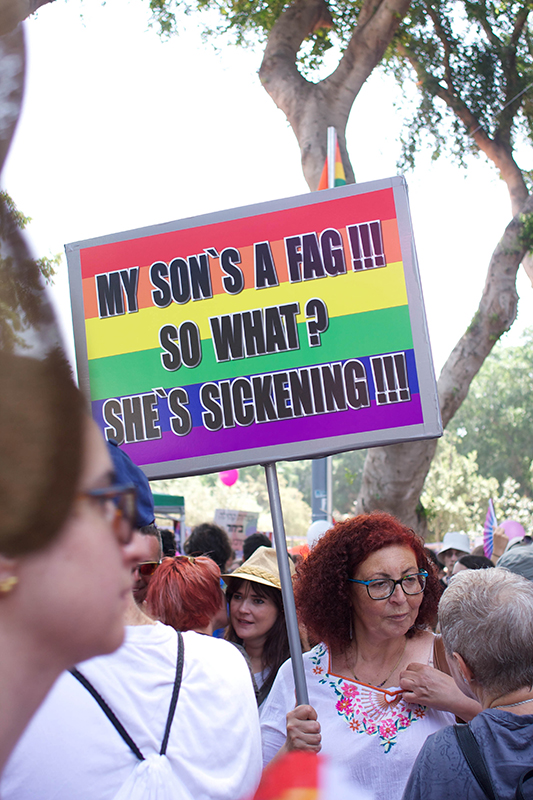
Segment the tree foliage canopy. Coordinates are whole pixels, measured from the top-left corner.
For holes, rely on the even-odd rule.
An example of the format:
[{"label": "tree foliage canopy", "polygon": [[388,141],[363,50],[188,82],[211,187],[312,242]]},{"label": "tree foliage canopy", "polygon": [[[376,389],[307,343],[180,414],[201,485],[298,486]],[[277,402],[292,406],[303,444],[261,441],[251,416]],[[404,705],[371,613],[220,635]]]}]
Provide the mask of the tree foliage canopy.
[{"label": "tree foliage canopy", "polygon": [[[243,46],[265,42],[274,25],[283,12],[292,4],[283,0],[220,0],[149,0],[153,21],[159,28],[163,36],[168,36],[178,32],[178,12],[190,13],[195,10],[216,12],[218,22],[212,25],[206,24],[205,29],[206,36],[217,35],[229,36],[236,45]],[[349,43],[364,0],[333,0],[327,4],[331,20],[328,24],[315,30],[310,33],[299,54],[299,62],[305,72],[310,72],[320,67],[326,52],[333,47],[343,50]]]},{"label": "tree foliage canopy", "polygon": [[11,197],[4,191],[0,191],[0,347],[5,352],[12,352],[17,348],[24,350],[30,347],[24,337],[41,319],[43,312],[42,294],[44,289],[40,276],[47,282],[51,282],[61,255],[51,258],[43,258],[36,260],[25,258],[19,263],[10,243],[13,228],[23,230],[31,219],[19,211]]},{"label": "tree foliage canopy", "polygon": [[398,33],[396,53],[401,57],[388,62],[400,81],[409,77],[411,67],[415,71],[419,93],[418,106],[409,124],[409,134],[404,143],[403,160],[412,167],[416,151],[432,137],[434,158],[446,150],[462,161],[467,152],[478,151],[484,136],[511,154],[516,137],[520,135],[530,139],[533,131],[533,66],[531,34],[527,19],[533,6],[530,0],[511,0],[499,3],[488,0],[415,0]]},{"label": "tree foliage canopy", "polygon": [[496,478],[481,474],[475,449],[464,455],[459,452],[460,438],[447,430],[439,444],[426,481],[421,499],[427,519],[430,540],[441,540],[446,532],[453,530],[462,530],[478,536],[482,534],[490,497],[493,501],[497,520],[513,519],[521,523],[529,534],[533,533],[533,499],[523,494],[517,481],[509,476],[500,484]]},{"label": "tree foliage canopy", "polygon": [[457,451],[464,456],[475,449],[480,472],[487,478],[494,477],[502,484],[509,476],[516,481],[522,493],[532,497],[531,475],[533,430],[533,405],[531,401],[531,387],[533,383],[533,327],[524,332],[521,346],[506,347],[498,344],[472,383],[468,396],[454,418],[452,425],[457,435]]}]

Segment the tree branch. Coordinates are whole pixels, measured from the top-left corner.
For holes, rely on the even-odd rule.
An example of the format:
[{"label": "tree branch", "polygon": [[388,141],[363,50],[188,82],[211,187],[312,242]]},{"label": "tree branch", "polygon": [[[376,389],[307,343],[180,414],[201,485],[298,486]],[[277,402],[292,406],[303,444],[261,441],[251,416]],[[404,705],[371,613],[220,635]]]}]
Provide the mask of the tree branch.
[{"label": "tree branch", "polygon": [[487,18],[486,11],[486,4],[478,0],[473,3],[465,3],[465,6],[470,9],[471,13],[479,22],[489,42],[495,49],[500,50],[502,46],[502,42],[498,36],[494,32]]},{"label": "tree branch", "polygon": [[279,16],[269,35],[259,73],[261,83],[280,108],[287,113],[284,107],[284,94],[287,92],[291,94],[302,91],[304,86],[314,86],[302,76],[296,66],[297,54],[305,38],[316,29],[322,27],[332,27],[332,19],[325,0],[297,0]]},{"label": "tree branch", "polygon": [[358,24],[336,70],[322,82],[328,91],[338,92],[343,90],[351,96],[350,107],[361,88],[363,84],[380,61],[397,30],[410,5],[410,0],[373,0],[372,13],[367,10],[370,4],[365,4],[363,8],[365,15],[362,24]]},{"label": "tree branch", "polygon": [[507,186],[511,201],[512,213],[517,215],[529,195],[521,171],[508,148],[503,144],[497,142],[490,138],[477,118],[453,89],[442,86],[438,80],[428,73],[416,55],[416,47],[408,47],[404,44],[398,44],[398,52],[408,59],[417,76],[419,83],[426,87],[428,92],[442,99],[446,104],[463,123],[479,149],[495,164]]},{"label": "tree branch", "polygon": [[13,31],[19,23],[38,10],[42,6],[54,0],[3,0],[0,4],[0,37]]},{"label": "tree branch", "polygon": [[348,183],[355,180],[346,147],[345,128],[355,97],[375,66],[379,63],[409,5],[410,0],[365,0],[362,10],[362,24],[358,24],[336,70],[326,79],[316,84],[307,81],[296,68],[296,57],[303,41],[316,27],[331,27],[332,20],[324,0],[297,0],[279,16],[269,36],[259,74],[264,87],[277,105],[286,114],[300,145],[304,175],[311,189],[317,188],[326,155],[326,130],[329,125],[336,128],[343,163]]},{"label": "tree branch", "polygon": [[522,35],[523,29],[527,22],[528,17],[531,10],[528,6],[525,6],[518,11],[513,28],[513,32],[511,36],[510,43],[513,48],[516,48],[521,35]]},{"label": "tree branch", "polygon": [[519,241],[522,228],[522,214],[529,214],[533,212],[533,195],[530,195],[523,206],[522,212],[514,216],[506,228],[503,236],[492,255],[483,292],[478,309],[470,325],[453,350],[442,370],[438,383],[439,402],[444,426],[447,425],[465,398],[471,382],[495,344],[503,333],[510,328],[516,317],[518,297],[516,290],[516,275],[521,262],[527,252],[527,246]]},{"label": "tree branch", "polygon": [[434,8],[429,4],[427,4],[428,13],[433,23],[437,35],[443,47],[444,53],[444,63],[446,79],[449,89],[453,89],[455,92],[450,60],[450,56],[452,52],[452,47],[449,39],[446,33],[440,17]]},{"label": "tree branch", "polygon": [[[445,428],[465,398],[471,382],[502,333],[510,328],[515,318],[517,305],[516,275],[526,248],[520,241],[522,223],[520,215],[516,215],[509,224],[491,259],[483,294],[477,311],[471,324],[452,352],[444,366],[438,381],[438,393],[443,423]],[[424,532],[425,520],[417,514],[416,508],[437,444],[437,439],[370,449],[366,458],[362,484],[357,503],[357,513],[365,513],[375,510],[385,510],[398,516],[404,523]],[[525,214],[533,212],[533,196],[529,196],[523,210]]]}]

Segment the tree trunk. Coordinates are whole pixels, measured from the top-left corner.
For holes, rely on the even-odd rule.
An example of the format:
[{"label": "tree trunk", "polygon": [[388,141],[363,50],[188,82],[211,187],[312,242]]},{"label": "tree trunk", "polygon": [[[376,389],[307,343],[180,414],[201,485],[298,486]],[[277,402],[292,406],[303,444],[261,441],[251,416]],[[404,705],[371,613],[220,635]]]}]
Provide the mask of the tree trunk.
[{"label": "tree trunk", "polygon": [[21,26],[12,32],[0,37],[0,171],[2,170],[14,133],[22,107],[25,73],[25,50],[23,30]]},{"label": "tree trunk", "polygon": [[[276,104],[286,114],[300,145],[304,175],[311,190],[317,188],[326,157],[326,130],[330,124],[336,128],[348,182],[355,180],[346,150],[345,128],[352,105],[361,87],[383,55],[409,5],[405,0],[392,0],[372,6],[368,0],[363,5],[354,34],[335,72],[317,84],[310,83],[299,73],[296,64],[297,53],[304,39],[313,29],[331,25],[328,9],[323,0],[297,0],[279,17],[270,34],[259,74],[262,82]],[[468,110],[462,106],[453,110],[471,130],[477,143],[497,165],[509,189],[514,216],[492,257],[484,290],[478,310],[469,327],[448,358],[438,382],[438,392],[444,426],[449,422],[465,398],[472,380],[499,337],[514,321],[517,307],[516,274],[526,250],[519,242],[521,223],[519,211],[530,213],[533,209],[533,200],[528,195],[521,173],[510,154],[485,136]],[[437,439],[375,448],[367,454],[357,508],[359,513],[377,509],[389,511],[420,532],[425,532],[425,519],[419,508],[419,498],[436,449]]]},{"label": "tree trunk", "polygon": [[[520,212],[510,222],[492,256],[482,297],[477,311],[470,325],[453,350],[443,368],[438,381],[438,394],[444,428],[448,424],[466,397],[471,382],[498,339],[514,322],[517,308],[516,275],[526,250],[519,240],[522,224]],[[383,510],[393,514],[423,535],[426,531],[426,522],[418,502],[436,449],[437,439],[375,448],[369,451],[365,463],[362,485],[357,501],[357,513]],[[533,196],[529,196],[521,212],[527,214],[533,212]]]},{"label": "tree trunk", "polygon": [[0,0],[0,36],[10,33],[16,28],[18,24],[40,8],[42,6],[54,0]]},{"label": "tree trunk", "polygon": [[297,0],[280,15],[269,36],[259,74],[262,84],[277,105],[285,114],[297,138],[301,151],[304,176],[311,190],[317,189],[326,158],[327,127],[332,125],[336,128],[343,163],[348,183],[354,182],[354,174],[346,149],[345,128],[354,100],[373,69],[381,60],[410,4],[410,0],[365,0],[358,19],[358,24],[336,70],[327,78],[315,84],[305,79],[298,70],[296,64],[297,55],[303,41],[314,30],[331,26],[331,17],[325,0]]}]

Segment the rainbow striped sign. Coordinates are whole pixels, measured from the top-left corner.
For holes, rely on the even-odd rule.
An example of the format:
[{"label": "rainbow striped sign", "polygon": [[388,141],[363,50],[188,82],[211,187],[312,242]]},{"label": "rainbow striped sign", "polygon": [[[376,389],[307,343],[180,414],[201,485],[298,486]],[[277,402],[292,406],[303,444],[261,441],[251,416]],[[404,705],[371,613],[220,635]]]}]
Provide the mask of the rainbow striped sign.
[{"label": "rainbow striped sign", "polygon": [[106,437],[116,439],[150,478],[196,474],[260,463],[317,456],[375,445],[438,436],[442,433],[404,180],[399,178],[340,188],[99,238],[67,245],[79,380]]}]

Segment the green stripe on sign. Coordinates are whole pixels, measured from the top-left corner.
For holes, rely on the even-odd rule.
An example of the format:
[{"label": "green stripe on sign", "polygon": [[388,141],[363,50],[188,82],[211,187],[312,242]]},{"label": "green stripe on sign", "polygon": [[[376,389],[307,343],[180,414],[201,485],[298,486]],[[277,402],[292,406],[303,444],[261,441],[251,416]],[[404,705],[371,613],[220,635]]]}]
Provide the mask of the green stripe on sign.
[{"label": "green stripe on sign", "polygon": [[158,387],[181,386],[237,377],[243,375],[271,372],[377,354],[406,350],[413,348],[408,305],[332,318],[327,331],[321,335],[321,346],[309,348],[306,323],[299,323],[298,330],[300,349],[220,363],[215,360],[213,345],[210,339],[202,341],[203,358],[199,366],[191,370],[183,366],[174,373],[163,369],[160,356],[163,351],[159,348],[98,359],[89,361],[89,371],[92,401],[146,392]]}]

